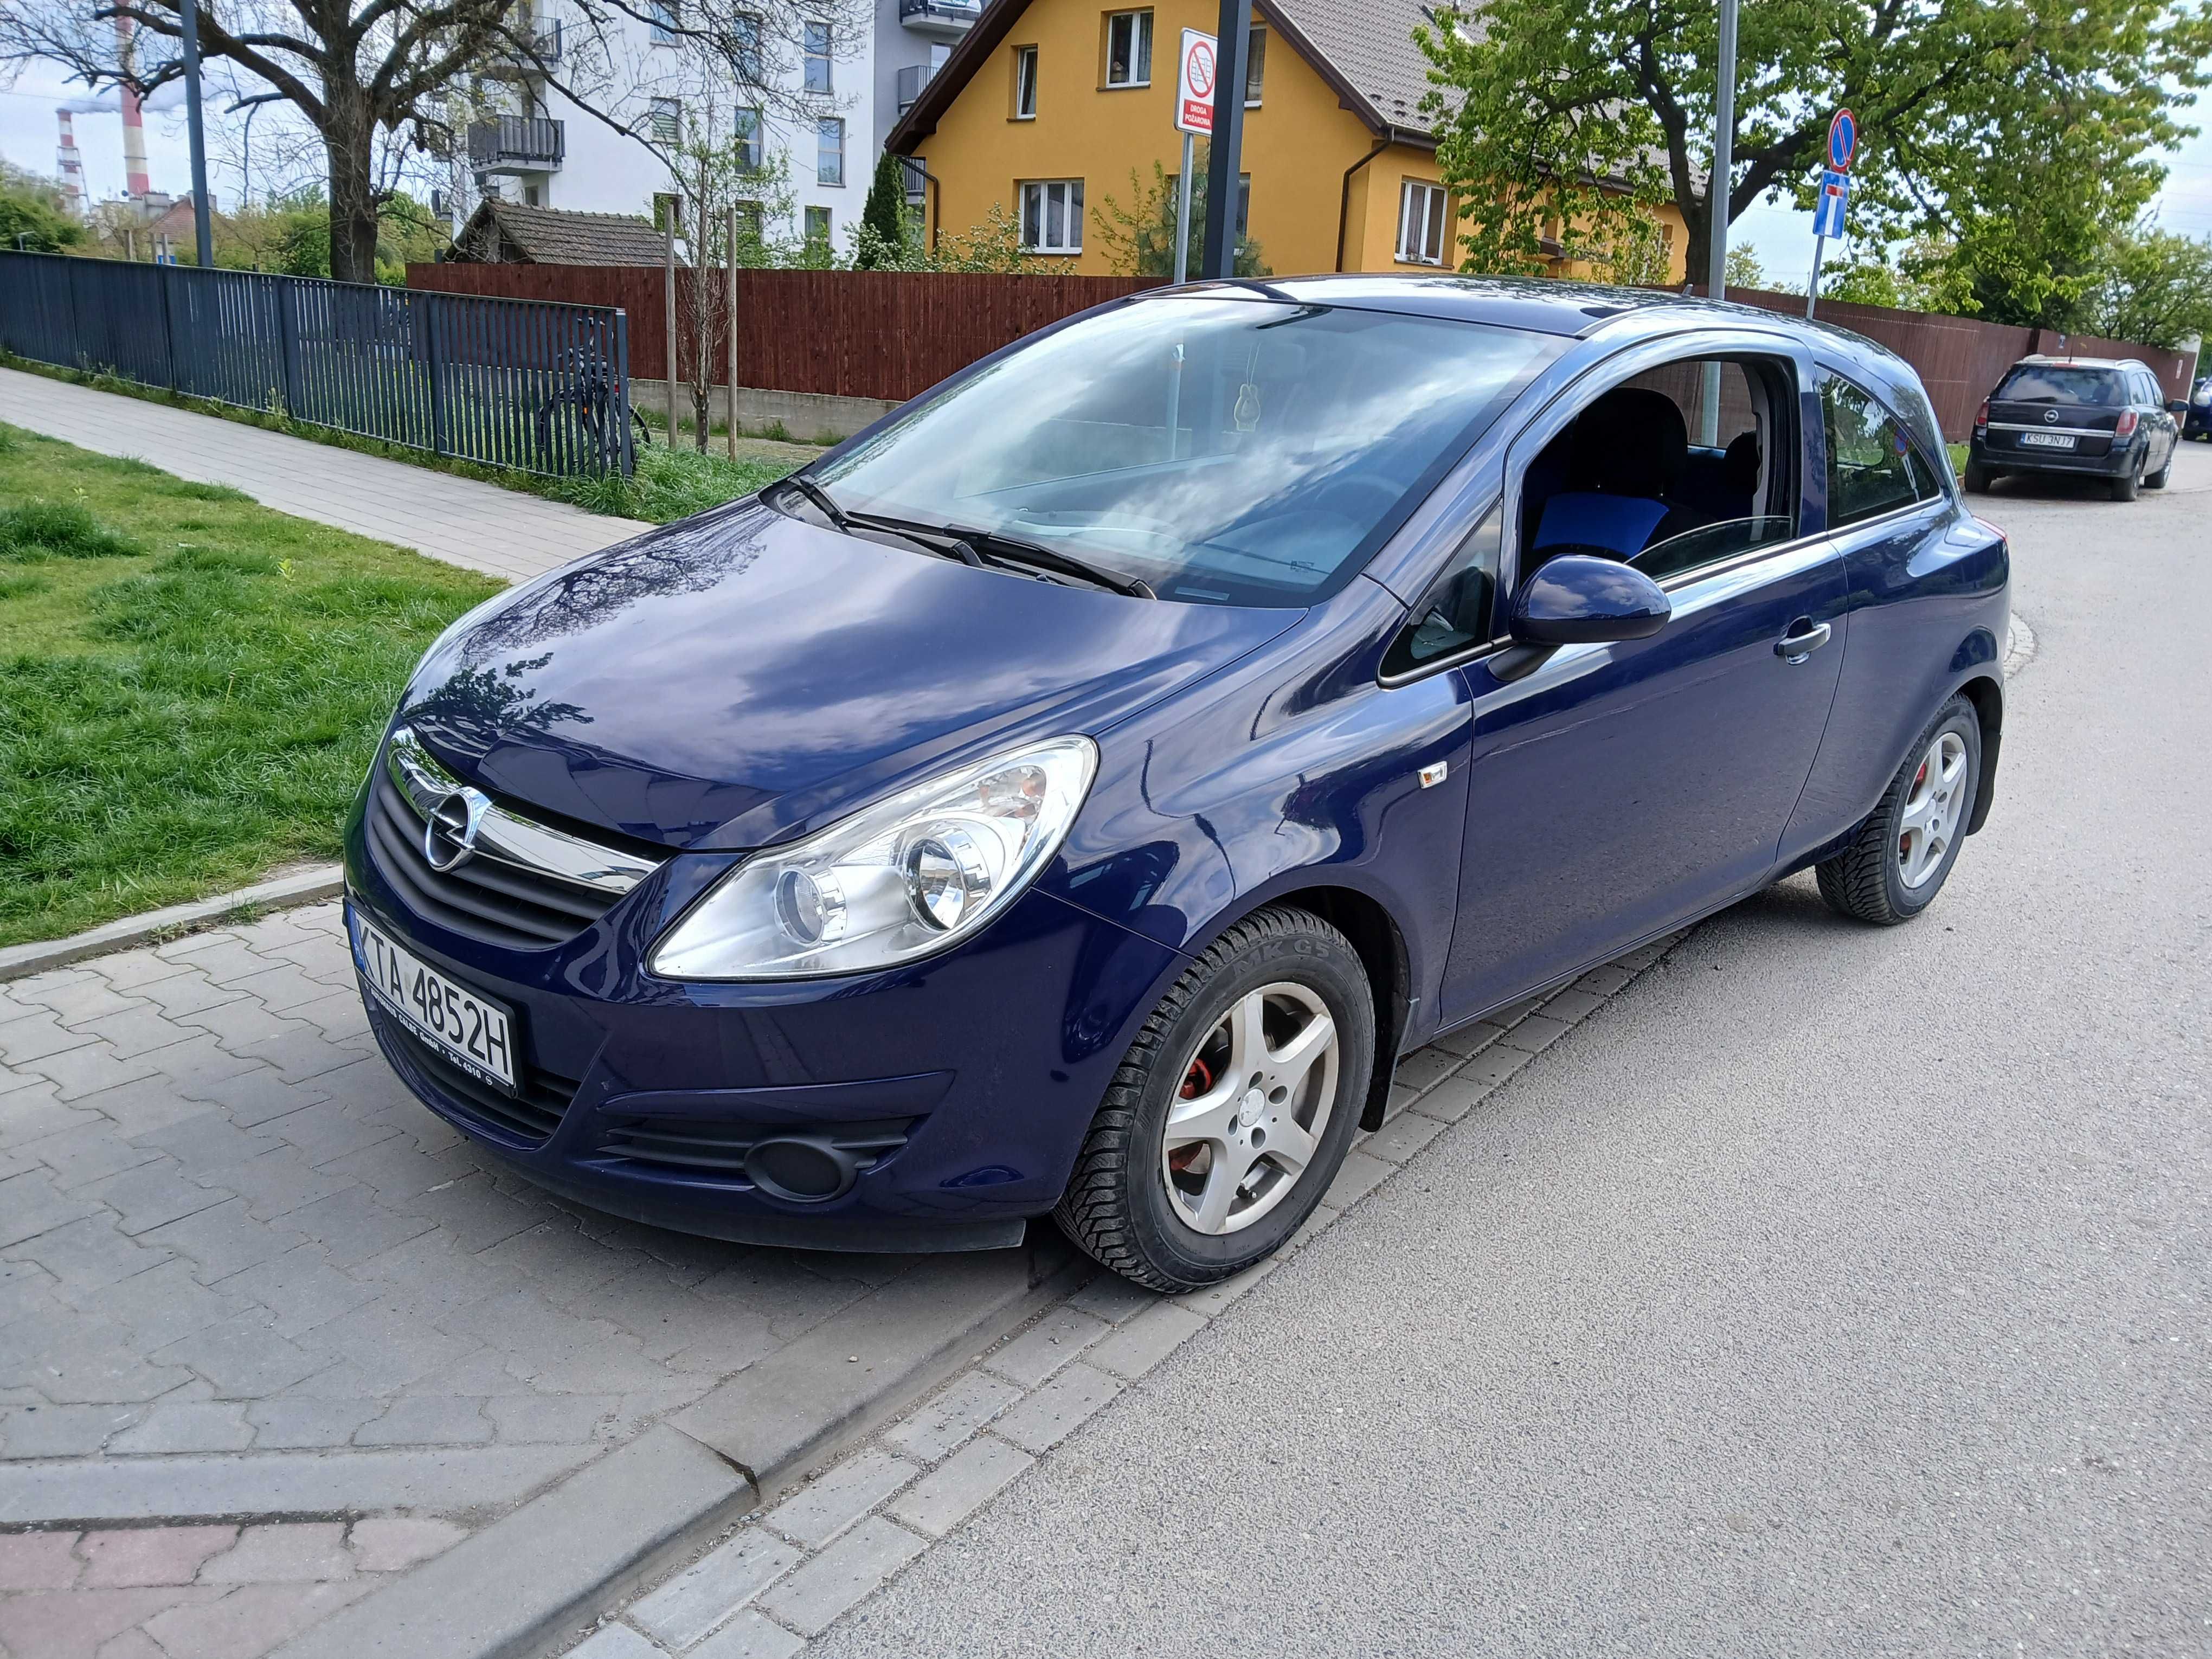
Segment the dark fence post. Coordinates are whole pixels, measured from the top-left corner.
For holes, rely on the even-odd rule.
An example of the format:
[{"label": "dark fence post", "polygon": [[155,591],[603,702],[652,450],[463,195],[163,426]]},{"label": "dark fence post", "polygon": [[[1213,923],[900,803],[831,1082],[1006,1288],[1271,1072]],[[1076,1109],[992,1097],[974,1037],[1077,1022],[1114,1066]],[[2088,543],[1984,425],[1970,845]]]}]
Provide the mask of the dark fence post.
[{"label": "dark fence post", "polygon": [[277,316],[281,360],[287,418],[296,420],[302,418],[303,401],[300,374],[297,316],[295,302],[297,292],[296,279],[277,278],[274,290]]},{"label": "dark fence post", "polygon": [[441,335],[445,306],[438,295],[423,295],[414,302],[422,309],[425,337],[434,453],[444,457],[448,452],[446,404]]},{"label": "dark fence post", "polygon": [[173,268],[158,264],[155,267],[160,295],[161,327],[165,348],[168,388],[173,392],[183,391],[179,376],[176,330],[173,304]]},{"label": "dark fence post", "polygon": [[616,455],[623,476],[633,476],[635,467],[635,437],[631,416],[629,360],[626,310],[617,309],[613,313],[616,368],[615,418],[619,436]]}]

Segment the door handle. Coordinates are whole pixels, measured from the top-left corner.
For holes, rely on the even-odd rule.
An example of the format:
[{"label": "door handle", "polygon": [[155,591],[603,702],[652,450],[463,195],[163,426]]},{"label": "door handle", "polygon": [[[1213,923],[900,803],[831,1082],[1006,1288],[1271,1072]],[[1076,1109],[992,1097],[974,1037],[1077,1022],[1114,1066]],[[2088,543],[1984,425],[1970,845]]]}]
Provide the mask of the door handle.
[{"label": "door handle", "polygon": [[1802,663],[1828,641],[1832,635],[1832,627],[1826,623],[1814,623],[1801,618],[1799,623],[1793,625],[1793,630],[1776,641],[1775,653],[1790,664]]}]

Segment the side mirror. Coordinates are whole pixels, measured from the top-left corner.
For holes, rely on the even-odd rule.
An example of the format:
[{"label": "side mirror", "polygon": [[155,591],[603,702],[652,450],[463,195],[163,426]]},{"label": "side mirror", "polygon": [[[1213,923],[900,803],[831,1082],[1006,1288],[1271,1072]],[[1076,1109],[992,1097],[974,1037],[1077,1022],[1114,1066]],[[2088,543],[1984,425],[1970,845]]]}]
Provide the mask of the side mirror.
[{"label": "side mirror", "polygon": [[2179,416],[2185,416],[2190,410],[2190,404],[2185,399],[2171,399],[2165,405],[2168,413]]},{"label": "side mirror", "polygon": [[1516,641],[1542,646],[1644,639],[1662,630],[1671,615],[1671,603],[1662,590],[1646,575],[1614,559],[1564,553],[1545,562],[1520,588],[1511,613],[1510,633]]}]

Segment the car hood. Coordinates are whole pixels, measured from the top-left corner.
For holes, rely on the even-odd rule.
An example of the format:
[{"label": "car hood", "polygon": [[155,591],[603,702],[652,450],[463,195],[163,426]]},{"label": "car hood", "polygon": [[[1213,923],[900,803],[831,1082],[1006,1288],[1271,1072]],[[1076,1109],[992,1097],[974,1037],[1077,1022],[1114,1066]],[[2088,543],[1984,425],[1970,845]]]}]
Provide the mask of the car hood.
[{"label": "car hood", "polygon": [[472,612],[434,646],[409,684],[398,717],[460,774],[488,790],[563,817],[670,847],[696,849],[750,848],[836,816],[918,771],[1030,738],[1099,730],[1282,634],[1302,611],[1181,605],[1023,579],[815,527],[749,501],[659,530],[554,572]]}]

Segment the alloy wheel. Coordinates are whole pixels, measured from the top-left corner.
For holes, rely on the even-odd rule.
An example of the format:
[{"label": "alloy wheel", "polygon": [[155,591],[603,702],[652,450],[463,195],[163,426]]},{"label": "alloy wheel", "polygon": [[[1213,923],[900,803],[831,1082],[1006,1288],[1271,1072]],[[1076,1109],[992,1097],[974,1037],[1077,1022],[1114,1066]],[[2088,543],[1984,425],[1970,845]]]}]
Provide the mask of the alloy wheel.
[{"label": "alloy wheel", "polygon": [[1269,1213],[1289,1194],[1317,1153],[1334,1106],[1340,1064],[1340,1036],[1326,1005],[1315,990],[1284,981],[1261,987],[1243,995],[1202,1038],[1186,1063],[1177,1097],[1171,1103],[1163,1134],[1162,1173],[1176,1215],[1196,1232],[1218,1236],[1238,1231]]},{"label": "alloy wheel", "polygon": [[1964,739],[1955,730],[1941,732],[1923,756],[1907,793],[1899,821],[1898,854],[1900,880],[1908,890],[1924,885],[1941,868],[1954,838],[1966,804],[1968,755]]}]

